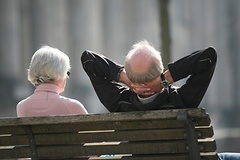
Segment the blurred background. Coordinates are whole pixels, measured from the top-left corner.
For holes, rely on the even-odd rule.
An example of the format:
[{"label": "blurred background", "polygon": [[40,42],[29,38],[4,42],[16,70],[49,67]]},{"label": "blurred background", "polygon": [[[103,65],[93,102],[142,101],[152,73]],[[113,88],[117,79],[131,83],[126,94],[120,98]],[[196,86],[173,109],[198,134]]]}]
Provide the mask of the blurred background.
[{"label": "blurred background", "polygon": [[[206,95],[200,105],[207,110],[211,117],[218,149],[217,152],[229,151],[240,152],[240,87],[239,83],[240,77],[239,64],[240,56],[240,0],[188,0],[0,0],[0,113],[0,117],[12,117],[16,116],[16,112],[15,107],[18,102],[33,93],[34,87],[28,82],[26,77],[31,57],[36,50],[43,45],[47,45],[58,48],[64,52],[70,57],[72,69],[70,79],[68,80],[66,89],[63,95],[68,97],[77,99],[84,104],[89,113],[103,113],[107,112],[103,105],[99,102],[87,76],[83,70],[80,61],[80,57],[83,51],[88,49],[105,55],[119,63],[123,63],[125,55],[134,43],[146,39],[159,50],[162,52],[163,59],[166,67],[168,62],[173,61],[193,51],[211,46],[215,47],[218,53],[218,62],[214,76]],[[177,85],[181,85],[180,81]]]}]

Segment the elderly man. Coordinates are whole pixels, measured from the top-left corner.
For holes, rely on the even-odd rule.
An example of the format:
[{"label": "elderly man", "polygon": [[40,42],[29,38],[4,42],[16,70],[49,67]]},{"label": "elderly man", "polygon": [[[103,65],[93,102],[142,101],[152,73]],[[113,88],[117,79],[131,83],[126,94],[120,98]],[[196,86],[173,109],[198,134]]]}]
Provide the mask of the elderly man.
[{"label": "elderly man", "polygon": [[[85,71],[89,77],[98,96],[103,105],[111,112],[155,110],[163,109],[184,108],[196,108],[200,103],[209,85],[215,69],[217,59],[216,50],[212,47],[196,51],[182,58],[175,62],[168,64],[168,69],[164,71],[162,60],[159,52],[146,41],[142,41],[134,45],[126,57],[124,66],[116,63],[102,55],[89,51],[84,51],[81,57],[82,64]],[[172,83],[185,78],[188,78],[185,84],[180,87],[173,86]]]}]

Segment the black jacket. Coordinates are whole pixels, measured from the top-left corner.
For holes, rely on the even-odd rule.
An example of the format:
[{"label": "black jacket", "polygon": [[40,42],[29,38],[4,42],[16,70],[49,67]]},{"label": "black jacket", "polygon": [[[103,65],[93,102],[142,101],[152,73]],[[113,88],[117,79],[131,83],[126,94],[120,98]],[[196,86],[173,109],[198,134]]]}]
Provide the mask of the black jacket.
[{"label": "black jacket", "polygon": [[188,77],[185,84],[180,87],[170,86],[169,94],[166,89],[156,97],[154,101],[146,104],[143,104],[138,100],[137,95],[126,86],[118,82],[119,74],[122,67],[123,69],[123,65],[118,64],[102,55],[95,53],[91,51],[84,51],[81,57],[82,64],[85,71],[89,77],[98,97],[103,105],[111,112],[137,111],[152,110],[179,108],[196,108],[200,103],[208,87],[213,75],[215,68],[217,59],[217,55],[215,49],[211,47],[201,50],[196,51],[172,63],[167,64],[171,74],[174,81],[175,82]]}]

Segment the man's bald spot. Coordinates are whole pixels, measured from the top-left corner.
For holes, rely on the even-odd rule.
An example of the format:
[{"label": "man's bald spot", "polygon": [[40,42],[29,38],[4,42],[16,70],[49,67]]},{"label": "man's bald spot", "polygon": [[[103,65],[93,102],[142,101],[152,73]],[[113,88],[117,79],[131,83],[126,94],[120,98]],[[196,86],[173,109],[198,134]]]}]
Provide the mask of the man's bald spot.
[{"label": "man's bald spot", "polygon": [[150,52],[144,49],[140,49],[142,50],[139,50],[134,53],[133,54],[129,60],[129,63],[132,71],[136,73],[146,73],[150,70],[153,60],[152,55],[151,57],[151,53],[148,53]]}]

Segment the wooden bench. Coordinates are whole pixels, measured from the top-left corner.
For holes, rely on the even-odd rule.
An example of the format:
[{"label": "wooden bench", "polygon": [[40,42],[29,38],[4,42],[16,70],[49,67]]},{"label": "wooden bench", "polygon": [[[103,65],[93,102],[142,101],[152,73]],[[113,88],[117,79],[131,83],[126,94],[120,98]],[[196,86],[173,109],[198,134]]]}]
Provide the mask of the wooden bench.
[{"label": "wooden bench", "polygon": [[0,118],[0,159],[8,159],[27,158],[35,160],[40,159],[91,159],[95,160],[100,159],[152,160],[216,160],[216,144],[213,138],[213,129],[211,125],[209,116],[204,109],[199,108],[197,109],[185,109],[129,112],[81,115],[58,116],[13,118]]}]

